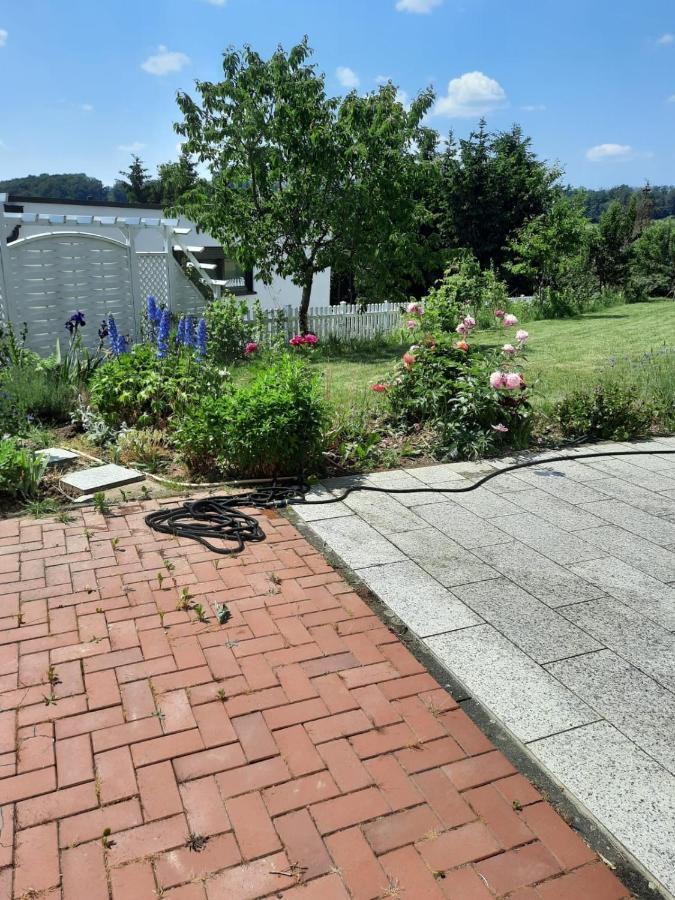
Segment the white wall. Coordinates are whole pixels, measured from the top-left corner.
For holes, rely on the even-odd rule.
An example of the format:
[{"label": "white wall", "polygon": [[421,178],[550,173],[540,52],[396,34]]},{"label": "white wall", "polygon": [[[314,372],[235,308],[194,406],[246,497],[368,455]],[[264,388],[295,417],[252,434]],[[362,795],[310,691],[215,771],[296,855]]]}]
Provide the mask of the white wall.
[{"label": "white wall", "polygon": [[[65,202],[31,202],[15,201],[21,203],[25,213],[78,215],[93,216],[158,218],[163,215],[162,210],[120,206],[97,206]],[[267,286],[256,276],[254,270],[254,289],[260,300],[263,309],[276,309],[286,306],[299,307],[302,291],[288,279],[275,276],[271,285]],[[120,240],[124,239],[121,232],[113,227],[93,224],[80,227],[74,224],[52,225],[39,224],[21,225],[20,237],[52,231],[69,231],[80,230]],[[315,275],[310,306],[328,306],[330,302],[330,269]],[[136,245],[138,252],[160,252],[164,249],[162,235],[159,229],[145,228],[138,231]],[[179,226],[193,228],[191,232],[181,238],[186,246],[220,247],[220,243],[209,234],[197,232],[195,224],[184,217],[179,217]]]}]

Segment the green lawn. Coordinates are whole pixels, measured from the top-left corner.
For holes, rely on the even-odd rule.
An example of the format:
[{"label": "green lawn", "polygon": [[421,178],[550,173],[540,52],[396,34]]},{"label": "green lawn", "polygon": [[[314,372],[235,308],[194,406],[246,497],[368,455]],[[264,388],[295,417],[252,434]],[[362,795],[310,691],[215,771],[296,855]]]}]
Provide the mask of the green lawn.
[{"label": "green lawn", "polygon": [[[530,383],[536,382],[533,399],[537,405],[548,404],[575,388],[594,382],[594,378],[613,358],[638,357],[646,351],[664,347],[675,348],[675,301],[663,301],[617,306],[571,319],[543,320],[522,323],[530,334],[527,349],[526,377]],[[323,372],[328,400],[339,410],[375,406],[381,398],[371,390],[371,385],[385,378],[405,348],[388,347],[377,350],[338,354],[332,357],[318,356],[313,363]],[[473,344],[499,346],[513,338],[515,330],[492,329],[473,333]]]}]

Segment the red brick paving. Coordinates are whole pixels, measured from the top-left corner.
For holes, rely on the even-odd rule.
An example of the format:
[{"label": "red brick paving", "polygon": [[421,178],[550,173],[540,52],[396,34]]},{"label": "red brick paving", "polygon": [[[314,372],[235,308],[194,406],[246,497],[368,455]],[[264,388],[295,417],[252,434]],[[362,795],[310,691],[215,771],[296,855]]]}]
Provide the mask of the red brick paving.
[{"label": "red brick paving", "polygon": [[[107,520],[92,511],[77,512],[74,522],[0,520],[0,899],[44,897],[50,900],[243,900],[273,896],[289,900],[421,900],[511,898],[621,900],[630,894],[484,735],[345,582],[282,516],[261,515],[267,542],[251,545],[237,558],[221,558],[192,542],[156,536],[142,522],[147,506],[129,506]],[[175,607],[183,589],[209,612],[208,624]],[[215,623],[213,603],[226,602],[234,615],[225,627]]]}]

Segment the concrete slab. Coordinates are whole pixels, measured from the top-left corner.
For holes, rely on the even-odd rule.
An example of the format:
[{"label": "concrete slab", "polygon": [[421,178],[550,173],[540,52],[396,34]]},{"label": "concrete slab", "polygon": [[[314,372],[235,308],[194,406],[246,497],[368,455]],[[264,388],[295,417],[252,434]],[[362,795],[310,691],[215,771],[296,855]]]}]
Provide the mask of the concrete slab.
[{"label": "concrete slab", "polygon": [[60,480],[61,484],[70,492],[78,495],[91,494],[108,490],[145,480],[145,476],[142,472],[113,464],[109,464],[77,471],[64,476]]},{"label": "concrete slab", "polygon": [[493,524],[507,534],[525,544],[544,556],[560,564],[590,560],[602,555],[599,550],[571,533],[556,527],[532,514],[521,514],[493,520]]},{"label": "concrete slab", "polygon": [[347,564],[354,569],[405,560],[404,554],[373,528],[356,515],[322,520],[313,524],[313,530],[325,541],[329,548],[336,552]]},{"label": "concrete slab", "polygon": [[563,783],[630,852],[671,892],[675,892],[675,784],[674,777],[608,722],[598,722],[529,744],[529,748],[556,779]]},{"label": "concrete slab", "polygon": [[586,542],[595,546],[605,554],[624,561],[633,567],[663,582],[675,581],[675,555],[670,548],[657,546],[616,526],[608,525],[587,530],[577,533]]},{"label": "concrete slab", "polygon": [[405,531],[426,527],[426,522],[410,509],[399,502],[396,498],[385,493],[355,492],[347,497],[344,503],[346,507],[355,512],[378,531],[386,536]]},{"label": "concrete slab", "polygon": [[400,619],[417,635],[423,637],[479,624],[483,621],[455,596],[411,560],[358,569],[357,574]]},{"label": "concrete slab", "polygon": [[444,586],[448,587],[498,577],[498,572],[478,559],[474,554],[468,551],[434,528],[429,527],[391,536],[392,542],[408,557],[413,560]]},{"label": "concrete slab", "polygon": [[665,546],[675,542],[675,525],[668,521],[636,508],[630,504],[615,500],[605,500],[598,502],[583,504],[582,508],[612,524],[655,544]]},{"label": "concrete slab", "polygon": [[[567,502],[537,489],[516,492],[510,499],[511,504],[519,507],[558,528],[571,531],[601,526],[606,523],[592,513],[592,507],[588,512],[584,507]],[[494,516],[502,516],[501,512],[495,511]]]},{"label": "concrete slab", "polygon": [[599,715],[490,625],[485,624],[428,638],[426,643],[440,661],[466,685],[468,690],[495,713],[504,725],[522,741],[527,742],[597,720]]},{"label": "concrete slab", "polygon": [[605,478],[594,482],[594,487],[614,498],[629,504],[636,509],[642,510],[656,516],[675,516],[675,499],[669,497],[665,494],[649,491],[638,485],[631,484],[623,479],[613,478]]},{"label": "concrete slab", "polygon": [[65,466],[81,458],[79,454],[63,448],[53,447],[37,450],[35,455],[45,459],[48,467],[56,467]]},{"label": "concrete slab", "polygon": [[468,549],[492,545],[504,539],[503,533],[483,519],[475,515],[452,501],[445,501],[440,503],[425,505],[418,510],[418,514],[427,522],[460,545]]}]

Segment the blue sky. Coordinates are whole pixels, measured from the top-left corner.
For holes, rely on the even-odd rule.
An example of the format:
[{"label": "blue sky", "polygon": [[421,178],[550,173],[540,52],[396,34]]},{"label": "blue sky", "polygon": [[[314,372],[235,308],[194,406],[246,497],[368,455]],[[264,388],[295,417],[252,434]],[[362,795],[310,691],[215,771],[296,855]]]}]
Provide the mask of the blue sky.
[{"label": "blue sky", "polygon": [[675,7],[672,0],[385,0],[19,0],[0,0],[0,179],[44,172],[83,171],[110,183],[134,150],[151,168],[178,155],[172,124],[176,117],[175,91],[192,89],[194,79],[217,80],[222,49],[247,42],[267,56],[279,42],[287,48],[307,33],[330,93],[373,90],[379,78],[391,78],[406,97],[431,84],[439,98],[430,123],[443,133],[466,134],[484,113],[491,129],[504,129],[519,121],[541,156],[562,163],[569,183],[594,187],[623,183],[675,183]]}]

